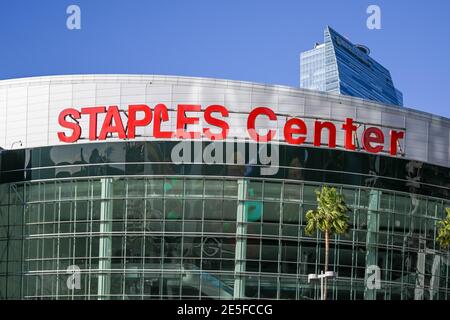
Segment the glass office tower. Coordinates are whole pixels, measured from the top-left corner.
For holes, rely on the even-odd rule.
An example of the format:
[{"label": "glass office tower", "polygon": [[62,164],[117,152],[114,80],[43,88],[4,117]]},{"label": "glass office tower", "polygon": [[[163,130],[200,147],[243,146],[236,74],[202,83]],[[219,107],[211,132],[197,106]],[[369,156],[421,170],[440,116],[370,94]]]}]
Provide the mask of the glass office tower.
[{"label": "glass office tower", "polygon": [[300,87],[308,89],[317,90],[352,96],[375,101],[387,104],[403,106],[403,96],[401,92],[395,88],[389,71],[380,64],[370,57],[370,51],[367,47],[354,44],[331,28],[327,27],[324,32],[324,43],[320,44],[316,43],[314,49],[301,53],[300,60]]}]

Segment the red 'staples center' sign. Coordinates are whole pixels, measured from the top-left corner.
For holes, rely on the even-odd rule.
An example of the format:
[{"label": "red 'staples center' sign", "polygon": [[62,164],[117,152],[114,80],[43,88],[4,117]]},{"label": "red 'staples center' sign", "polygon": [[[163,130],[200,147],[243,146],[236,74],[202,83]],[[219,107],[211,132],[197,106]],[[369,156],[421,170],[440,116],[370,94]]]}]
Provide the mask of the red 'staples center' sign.
[{"label": "red 'staples center' sign", "polygon": [[[179,104],[177,110],[175,131],[162,131],[161,123],[169,121],[169,112],[165,104],[157,104],[153,109],[144,104],[128,105],[126,124],[122,119],[118,106],[103,106],[82,108],[79,110],[72,108],[62,110],[58,119],[59,125],[71,132],[57,132],[60,141],[70,143],[77,142],[81,138],[82,129],[78,121],[83,116],[88,117],[89,129],[89,140],[93,141],[100,140],[106,140],[108,136],[115,135],[121,139],[134,139],[136,135],[136,128],[148,126],[153,122],[153,137],[160,139],[182,138],[187,139],[198,139],[203,136],[211,140],[225,140],[230,130],[229,124],[225,119],[229,117],[229,110],[223,105],[211,105],[202,110],[201,105],[191,104]],[[257,117],[265,118],[275,122],[279,119],[272,109],[265,107],[256,107],[249,114],[247,120],[247,131],[250,138],[258,142],[269,142],[276,136],[276,128],[268,129],[266,134],[260,134],[256,124]],[[305,143],[308,131],[305,121],[300,118],[288,118],[284,125],[283,130],[284,139],[288,144],[299,145]],[[365,128],[362,134],[362,147],[369,153],[379,153],[383,151],[386,138],[382,130],[378,127],[370,126]],[[327,147],[336,149],[336,136],[337,128],[334,122],[315,120],[313,129],[313,145],[318,147],[322,146],[322,134],[328,132]],[[357,128],[352,118],[347,118],[340,127],[344,134],[344,148],[348,150],[356,150],[355,139]],[[396,156],[398,152],[399,141],[405,137],[405,131],[391,129],[389,133],[389,151],[390,155]],[[188,116],[187,112],[202,113],[205,121],[209,126],[215,127],[219,132],[214,134],[210,127],[197,131],[187,131],[187,126],[199,124],[200,117]],[[100,114],[106,114],[98,135],[98,119]]]}]

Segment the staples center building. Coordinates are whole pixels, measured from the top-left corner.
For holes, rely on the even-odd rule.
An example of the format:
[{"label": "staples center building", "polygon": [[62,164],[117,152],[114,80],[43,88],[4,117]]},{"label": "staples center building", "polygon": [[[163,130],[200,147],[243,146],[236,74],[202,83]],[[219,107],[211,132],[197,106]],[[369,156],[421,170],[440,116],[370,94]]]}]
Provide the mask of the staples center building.
[{"label": "staples center building", "polygon": [[329,266],[338,274],[329,284],[329,299],[450,299],[450,253],[436,243],[437,223],[450,205],[450,120],[418,111],[343,96],[287,87],[224,80],[157,76],[111,75],[41,77],[0,81],[0,241],[0,299],[243,299],[318,299],[321,287],[308,281],[308,274],[319,274],[324,269],[324,240],[322,234],[306,235],[305,230],[305,212],[316,207],[315,190],[326,184],[337,187],[351,208],[348,233],[331,238]]}]

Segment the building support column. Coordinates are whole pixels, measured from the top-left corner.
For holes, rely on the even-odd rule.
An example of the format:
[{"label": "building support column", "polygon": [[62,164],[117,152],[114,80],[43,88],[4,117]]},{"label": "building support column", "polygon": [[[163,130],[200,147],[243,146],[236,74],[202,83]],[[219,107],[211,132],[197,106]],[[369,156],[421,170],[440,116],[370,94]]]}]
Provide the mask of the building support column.
[{"label": "building support column", "polygon": [[441,261],[440,256],[435,252],[433,252],[434,257],[433,259],[432,270],[431,272],[432,276],[430,282],[430,287],[429,292],[430,300],[434,300],[436,295],[437,300],[439,300],[439,298],[438,291],[439,293],[440,267]]},{"label": "building support column", "polygon": [[101,178],[101,194],[100,217],[100,223],[99,254],[99,265],[98,288],[98,292],[99,300],[109,299],[108,297],[110,293],[111,271],[112,240],[111,234],[112,230],[112,178]]},{"label": "building support column", "polygon": [[[381,196],[381,191],[377,190],[370,190],[369,198],[369,202],[367,216],[367,224],[366,247],[366,262],[365,281],[364,300],[376,300],[376,286],[372,286],[369,289],[368,282],[368,270],[376,270],[377,274],[376,275],[375,281],[380,281],[379,267],[377,263],[377,237],[379,230],[379,222],[380,218],[378,213],[380,200]],[[376,266],[375,268],[370,266]]]},{"label": "building support column", "polygon": [[426,239],[422,238],[423,239],[419,239],[419,251],[417,255],[416,274],[416,284],[414,292],[414,300],[423,300],[424,298],[425,280],[425,274],[426,252]]},{"label": "building support column", "polygon": [[244,273],[246,269],[246,262],[247,236],[247,215],[245,207],[246,203],[247,187],[248,181],[244,179],[240,179],[238,182],[238,200],[237,213],[236,238],[235,255],[234,290],[233,299],[240,299],[245,297],[245,278]]}]

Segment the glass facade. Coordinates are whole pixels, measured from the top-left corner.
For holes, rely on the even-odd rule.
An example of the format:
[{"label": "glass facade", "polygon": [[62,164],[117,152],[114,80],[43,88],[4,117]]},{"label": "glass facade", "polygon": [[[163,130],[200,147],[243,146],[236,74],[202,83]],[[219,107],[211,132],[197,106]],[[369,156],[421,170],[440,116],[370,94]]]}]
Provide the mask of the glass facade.
[{"label": "glass facade", "polygon": [[[329,297],[333,299],[450,299],[450,252],[441,250],[435,241],[437,221],[444,217],[444,208],[449,206],[450,170],[413,161],[341,151],[287,146],[280,147],[280,171],[275,177],[262,177],[256,170],[234,165],[171,165],[168,156],[174,142],[126,142],[61,146],[1,152],[0,217],[0,298],[48,299],[211,299],[253,298],[264,299],[319,299],[320,287],[307,281],[308,274],[321,272],[324,264],[324,240],[321,234],[305,235],[305,213],[317,205],[314,192],[324,184],[336,186],[342,193],[351,210],[349,233],[332,238],[330,250],[330,268],[339,275],[329,283]],[[367,268],[376,265],[380,270],[380,289],[366,287]],[[79,287],[68,286],[74,268],[79,271]]]},{"label": "glass facade", "polygon": [[300,60],[300,87],[310,89],[342,94],[380,102],[393,105],[403,106],[403,96],[401,92],[395,88],[389,71],[369,56],[369,50],[365,47],[359,45],[355,45],[328,26],[324,32],[324,43],[316,46],[312,50],[301,53]]},{"label": "glass facade", "polygon": [[[300,70],[301,76],[301,82],[300,87],[320,91],[334,92],[339,93],[338,88],[337,73],[336,65],[335,63],[329,63],[327,64],[324,62],[332,60],[332,56],[327,59],[325,58],[326,52],[330,47],[324,46],[326,44],[316,45],[316,47],[312,50],[302,53],[301,58],[301,66]],[[327,77],[334,80],[327,83]],[[331,74],[335,74],[334,78]]]}]

